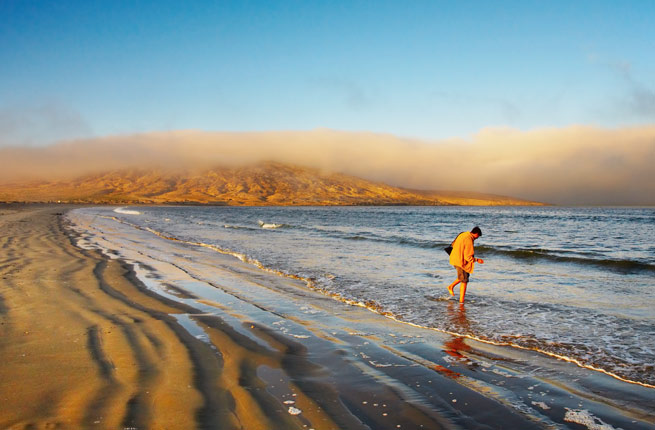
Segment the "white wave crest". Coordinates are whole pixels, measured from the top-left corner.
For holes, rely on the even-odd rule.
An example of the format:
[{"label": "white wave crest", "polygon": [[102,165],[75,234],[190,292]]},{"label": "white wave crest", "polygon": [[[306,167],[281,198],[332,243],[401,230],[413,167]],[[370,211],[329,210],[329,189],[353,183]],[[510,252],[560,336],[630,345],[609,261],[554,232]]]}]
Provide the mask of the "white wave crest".
[{"label": "white wave crest", "polygon": [[142,213],[141,212],[134,210],[127,209],[124,207],[120,207],[115,209],[114,208],[113,212],[122,214],[135,215],[139,215]]},{"label": "white wave crest", "polygon": [[260,220],[258,222],[261,228],[266,229],[275,229],[280,228],[284,226],[284,224],[278,224],[270,223],[266,223]]},{"label": "white wave crest", "polygon": [[250,229],[247,227],[245,227],[237,225],[224,224],[223,227],[227,229]]}]

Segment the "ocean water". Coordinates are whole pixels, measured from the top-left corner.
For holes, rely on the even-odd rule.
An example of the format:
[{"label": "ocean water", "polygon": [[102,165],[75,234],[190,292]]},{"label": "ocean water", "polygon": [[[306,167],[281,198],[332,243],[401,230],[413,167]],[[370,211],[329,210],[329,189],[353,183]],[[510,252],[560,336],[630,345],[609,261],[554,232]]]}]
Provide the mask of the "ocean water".
[{"label": "ocean water", "polygon": [[[245,207],[147,207],[113,208],[81,208],[71,213],[73,223],[83,218],[94,225],[89,235],[106,238],[121,236],[125,247],[152,234],[191,247],[204,246],[215,252],[230,253],[260,269],[299,278],[309,287],[341,301],[362,305],[406,323],[503,345],[534,350],[636,383],[655,386],[655,208],[468,207]],[[443,249],[460,233],[476,225],[480,226],[484,235],[476,241],[476,256],[486,261],[477,265],[469,283],[464,313],[457,318],[449,317],[446,302],[431,299],[447,297],[446,287],[457,277]],[[194,260],[177,257],[176,265],[194,265]],[[167,249],[157,249],[158,255],[166,255]]]}]

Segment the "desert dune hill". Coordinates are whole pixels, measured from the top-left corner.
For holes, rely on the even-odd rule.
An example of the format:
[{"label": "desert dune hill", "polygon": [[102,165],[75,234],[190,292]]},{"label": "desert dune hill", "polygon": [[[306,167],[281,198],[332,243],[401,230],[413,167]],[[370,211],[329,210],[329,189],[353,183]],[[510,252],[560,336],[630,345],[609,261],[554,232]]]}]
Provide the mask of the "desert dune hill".
[{"label": "desert dune hill", "polygon": [[342,174],[324,172],[319,170],[271,162],[241,167],[219,167],[202,171],[153,168],[131,168],[89,175],[70,180],[28,182],[0,185],[0,201],[89,203],[100,204],[204,204],[243,206],[248,205],[278,205],[282,206],[299,205],[534,205],[539,203],[507,197],[487,194],[409,190]]}]

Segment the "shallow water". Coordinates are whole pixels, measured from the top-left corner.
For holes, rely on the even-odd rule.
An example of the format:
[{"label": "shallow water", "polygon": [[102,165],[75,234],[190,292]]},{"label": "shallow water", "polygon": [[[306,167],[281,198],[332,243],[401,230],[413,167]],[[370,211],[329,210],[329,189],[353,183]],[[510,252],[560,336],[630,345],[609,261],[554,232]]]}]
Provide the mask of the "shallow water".
[{"label": "shallow water", "polygon": [[[154,233],[172,240],[212,246],[214,250],[231,253],[261,268],[304,279],[311,286],[341,299],[361,303],[412,324],[488,341],[541,351],[636,382],[655,386],[655,246],[650,238],[655,237],[655,208],[506,208],[433,207],[267,208],[199,207],[141,207],[117,210],[113,208],[87,208],[77,210],[70,216],[94,219],[95,234],[119,237],[126,248],[133,236]],[[477,265],[467,292],[466,318],[450,318],[448,302],[436,302],[425,298],[446,296],[446,287],[456,276],[443,249],[460,232],[476,225],[480,226],[484,235],[476,241],[476,255],[485,260],[485,265]],[[193,261],[178,257],[176,265],[194,265]],[[167,249],[158,249],[157,253],[166,254]]]}]

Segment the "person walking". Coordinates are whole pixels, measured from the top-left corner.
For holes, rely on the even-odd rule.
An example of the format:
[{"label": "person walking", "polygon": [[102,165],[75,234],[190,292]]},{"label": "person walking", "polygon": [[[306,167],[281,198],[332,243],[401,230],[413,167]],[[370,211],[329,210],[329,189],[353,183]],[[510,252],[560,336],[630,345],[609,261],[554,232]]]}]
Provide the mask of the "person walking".
[{"label": "person walking", "polygon": [[459,302],[464,303],[467,286],[470,278],[470,274],[473,273],[475,263],[483,264],[484,260],[474,257],[474,241],[482,235],[481,229],[476,226],[469,232],[464,232],[458,235],[452,244],[452,250],[450,254],[450,264],[454,266],[457,272],[457,278],[452,284],[448,286],[448,291],[451,296],[455,296],[454,287],[461,283],[459,292],[460,294]]}]

